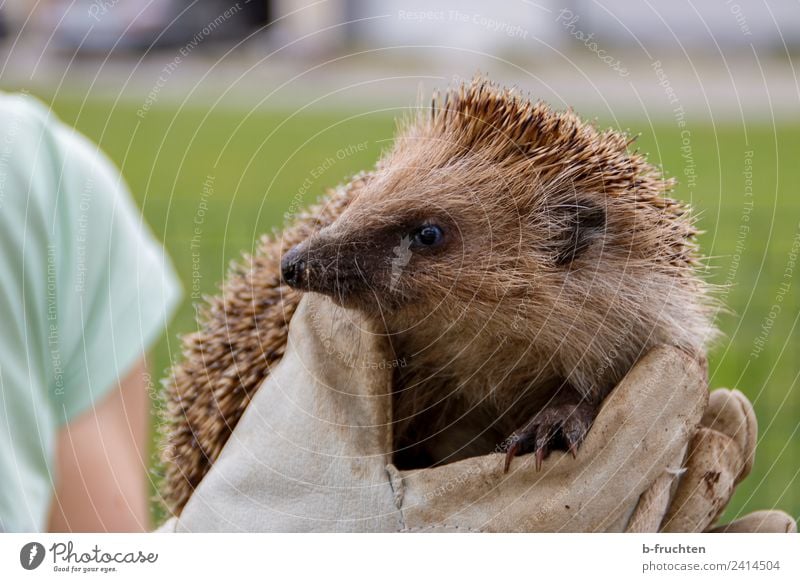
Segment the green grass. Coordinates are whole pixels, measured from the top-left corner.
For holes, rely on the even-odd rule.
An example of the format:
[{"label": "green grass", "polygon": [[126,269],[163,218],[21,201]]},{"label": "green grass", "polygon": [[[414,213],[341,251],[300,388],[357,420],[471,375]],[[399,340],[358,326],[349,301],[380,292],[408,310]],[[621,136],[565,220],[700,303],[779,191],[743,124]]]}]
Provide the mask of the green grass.
[{"label": "green grass", "polygon": [[[177,335],[193,328],[192,285],[207,293],[214,291],[230,260],[251,249],[258,234],[280,226],[296,195],[305,204],[352,173],[368,168],[390,141],[394,128],[392,113],[349,116],[340,112],[308,112],[292,117],[290,113],[181,110],[157,105],[141,120],[136,115],[136,106],[114,106],[109,102],[88,102],[83,108],[79,101],[57,99],[51,103],[58,114],[98,143],[120,166],[153,231],[165,243],[186,288],[187,298],[153,356],[153,370],[164,370],[179,351]],[[688,162],[682,157],[680,129],[668,120],[652,126],[647,121],[626,120],[623,127],[642,134],[638,146],[682,181],[676,196],[691,201],[700,214],[702,251],[711,256],[711,281],[730,284],[726,300],[732,312],[719,320],[727,336],[710,356],[711,385],[741,389],[754,403],[760,424],[760,440],[753,474],[738,488],[727,517],[758,509],[778,507],[800,516],[800,441],[798,413],[800,409],[800,342],[798,334],[800,262],[791,271],[790,252],[793,238],[800,233],[800,198],[796,193],[800,178],[800,125],[783,123],[776,129],[766,125],[727,125],[689,124],[696,184],[691,188],[683,174]],[[208,197],[198,250],[190,244],[207,176],[213,176],[213,194]],[[777,297],[783,298],[761,353],[756,357],[751,354]],[[753,197],[745,199],[745,157],[751,150]],[[365,142],[367,147],[348,156],[337,156],[338,150]],[[317,178],[311,172],[328,157],[336,161]],[[751,229],[737,252],[737,236],[742,225]],[[312,183],[303,197],[298,194],[306,178]],[[786,294],[779,295],[781,282],[792,285]],[[200,281],[193,281],[193,267],[199,267]],[[745,219],[745,200],[754,202]]]}]

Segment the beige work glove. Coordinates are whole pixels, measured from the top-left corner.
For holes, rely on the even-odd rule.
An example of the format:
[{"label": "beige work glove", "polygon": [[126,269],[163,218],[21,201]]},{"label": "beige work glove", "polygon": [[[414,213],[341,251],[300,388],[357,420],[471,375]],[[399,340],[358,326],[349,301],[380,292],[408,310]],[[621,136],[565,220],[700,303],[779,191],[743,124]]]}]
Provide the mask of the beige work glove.
[{"label": "beige work glove", "polygon": [[[662,523],[667,531],[705,531],[726,506],[736,483],[744,477],[752,464],[756,427],[750,404],[739,392],[715,391],[708,406],[704,367],[684,353],[669,347],[656,348],[640,361],[607,398],[576,458],[555,451],[537,472],[530,455],[516,458],[507,474],[503,472],[504,454],[500,452],[430,469],[399,472],[392,463],[391,382],[394,365],[386,340],[357,313],[335,307],[326,297],[306,295],[292,320],[286,354],[256,394],[214,466],[179,515],[165,523],[158,531],[380,531],[658,531]],[[727,531],[790,531],[795,523],[782,512],[755,513],[727,526]]]}]

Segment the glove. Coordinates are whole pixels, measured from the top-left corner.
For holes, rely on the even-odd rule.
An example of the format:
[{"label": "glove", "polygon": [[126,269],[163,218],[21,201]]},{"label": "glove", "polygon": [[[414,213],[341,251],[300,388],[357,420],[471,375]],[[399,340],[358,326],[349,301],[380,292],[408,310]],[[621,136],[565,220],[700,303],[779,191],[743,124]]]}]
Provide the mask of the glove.
[{"label": "glove", "polygon": [[[529,455],[515,458],[508,473],[503,472],[504,454],[499,452],[429,469],[401,471],[392,465],[391,395],[393,368],[401,363],[392,359],[387,339],[357,312],[338,308],[325,297],[309,293],[302,301],[292,319],[286,353],[258,390],[216,462],[179,515],[166,522],[158,531],[351,531],[374,532],[419,531],[658,531],[663,522],[665,531],[705,531],[725,508],[735,485],[751,467],[757,426],[749,403],[739,392],[715,391],[708,404],[704,365],[677,349],[659,346],[641,359],[609,395],[576,457],[554,451],[537,472]],[[782,512],[755,513],[724,527],[724,531],[791,531],[794,522]]]},{"label": "glove", "polygon": [[708,405],[701,420],[701,426],[691,440],[685,470],[662,525],[662,532],[700,532],[709,530],[713,532],[761,532],[788,533],[797,531],[796,523],[788,514],[777,510],[760,511],[754,512],[726,525],[710,528],[724,510],[733,494],[735,487],[749,474],[753,464],[758,431],[755,413],[749,400],[738,390],[717,389],[711,393]]}]

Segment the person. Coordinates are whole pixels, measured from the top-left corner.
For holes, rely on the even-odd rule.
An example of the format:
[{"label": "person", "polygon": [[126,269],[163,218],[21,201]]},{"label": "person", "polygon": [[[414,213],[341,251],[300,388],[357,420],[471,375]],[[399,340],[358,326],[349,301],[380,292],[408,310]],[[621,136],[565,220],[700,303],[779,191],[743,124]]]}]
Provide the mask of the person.
[{"label": "person", "polygon": [[149,529],[146,474],[150,393],[146,354],[165,327],[180,298],[181,290],[169,259],[141,219],[118,170],[87,138],[57,120],[46,106],[26,94],[0,94],[0,481],[0,531],[144,531]]}]

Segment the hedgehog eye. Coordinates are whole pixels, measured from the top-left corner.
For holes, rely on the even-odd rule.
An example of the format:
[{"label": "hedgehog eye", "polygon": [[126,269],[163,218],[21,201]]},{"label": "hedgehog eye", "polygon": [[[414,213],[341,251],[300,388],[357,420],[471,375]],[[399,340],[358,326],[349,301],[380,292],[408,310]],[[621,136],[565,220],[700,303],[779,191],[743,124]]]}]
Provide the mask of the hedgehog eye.
[{"label": "hedgehog eye", "polygon": [[414,236],[414,242],[419,246],[431,248],[439,246],[444,241],[444,234],[441,228],[437,225],[425,225],[417,230]]}]

